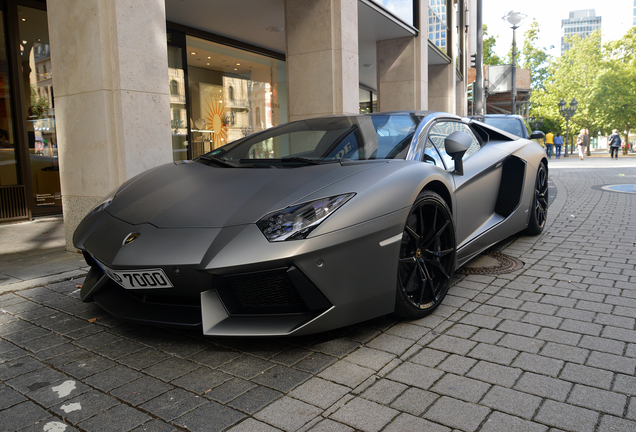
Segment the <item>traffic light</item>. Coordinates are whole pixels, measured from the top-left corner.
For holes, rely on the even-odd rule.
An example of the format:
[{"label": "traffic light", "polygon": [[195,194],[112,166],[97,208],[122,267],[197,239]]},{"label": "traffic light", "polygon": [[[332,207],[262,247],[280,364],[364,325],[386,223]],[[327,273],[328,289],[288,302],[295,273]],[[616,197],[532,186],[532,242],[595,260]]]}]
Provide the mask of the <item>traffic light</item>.
[{"label": "traffic light", "polygon": [[476,68],[476,54],[471,54],[471,66],[472,68]]},{"label": "traffic light", "polygon": [[469,101],[474,101],[474,82],[467,86],[467,96]]}]

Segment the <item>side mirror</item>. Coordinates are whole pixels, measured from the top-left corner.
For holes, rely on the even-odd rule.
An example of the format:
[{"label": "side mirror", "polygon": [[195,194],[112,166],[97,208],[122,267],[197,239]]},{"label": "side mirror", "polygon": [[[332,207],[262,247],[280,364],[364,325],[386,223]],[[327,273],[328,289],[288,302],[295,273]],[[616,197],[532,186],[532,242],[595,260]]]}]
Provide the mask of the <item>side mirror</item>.
[{"label": "side mirror", "polygon": [[536,130],[535,131],[534,130],[530,136],[530,139],[540,139],[545,140],[545,135],[542,131]]},{"label": "side mirror", "polygon": [[444,143],[446,151],[451,157],[455,163],[455,172],[459,175],[463,175],[463,156],[472,144],[473,138],[464,132],[456,131],[445,138]]}]

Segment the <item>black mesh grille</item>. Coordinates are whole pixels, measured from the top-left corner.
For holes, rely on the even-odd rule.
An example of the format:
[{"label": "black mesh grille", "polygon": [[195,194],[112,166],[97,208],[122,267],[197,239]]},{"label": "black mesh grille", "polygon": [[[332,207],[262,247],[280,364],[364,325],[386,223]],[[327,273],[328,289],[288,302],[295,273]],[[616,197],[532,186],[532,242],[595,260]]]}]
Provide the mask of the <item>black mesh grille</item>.
[{"label": "black mesh grille", "polygon": [[266,272],[262,272],[231,276],[228,279],[230,286],[242,304],[247,307],[301,307],[306,306],[287,274],[285,269]]},{"label": "black mesh grille", "polygon": [[136,292],[132,292],[124,290],[127,294],[136,299],[140,302],[148,304],[168,305],[183,306],[187,306],[200,307],[200,298],[192,298],[173,296],[156,295],[144,293]]}]

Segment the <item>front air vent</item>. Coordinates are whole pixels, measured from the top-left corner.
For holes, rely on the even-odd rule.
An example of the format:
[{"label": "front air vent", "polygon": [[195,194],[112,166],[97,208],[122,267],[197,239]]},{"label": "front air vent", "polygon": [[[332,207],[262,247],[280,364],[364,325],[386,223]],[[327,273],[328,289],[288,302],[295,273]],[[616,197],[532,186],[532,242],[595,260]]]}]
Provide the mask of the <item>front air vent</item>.
[{"label": "front air vent", "polygon": [[304,303],[289,277],[287,273],[287,269],[279,269],[270,271],[244,274],[227,277],[227,280],[231,288],[238,298],[243,306],[250,307],[304,307]]},{"label": "front air vent", "polygon": [[271,315],[302,314],[327,310],[332,305],[320,290],[295,266],[260,271],[222,276],[216,278],[214,285],[219,296],[230,315]]}]

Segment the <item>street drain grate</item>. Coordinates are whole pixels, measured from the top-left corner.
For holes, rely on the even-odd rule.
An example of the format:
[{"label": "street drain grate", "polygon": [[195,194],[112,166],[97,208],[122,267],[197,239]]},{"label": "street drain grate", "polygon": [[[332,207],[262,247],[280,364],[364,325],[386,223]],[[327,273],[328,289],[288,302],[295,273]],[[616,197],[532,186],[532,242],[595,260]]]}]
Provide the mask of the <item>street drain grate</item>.
[{"label": "street drain grate", "polygon": [[524,264],[523,262],[513,257],[497,252],[487,252],[480,255],[468,263],[457,270],[456,273],[468,275],[473,274],[491,275],[496,274],[503,274],[512,272],[522,268]]}]

